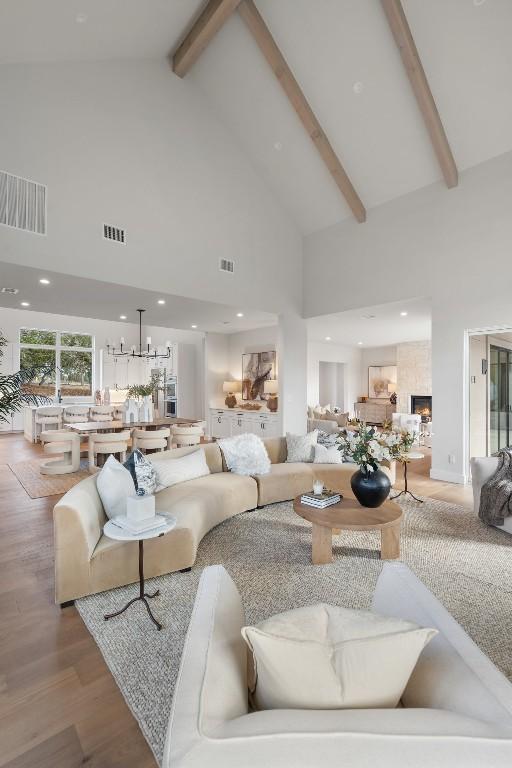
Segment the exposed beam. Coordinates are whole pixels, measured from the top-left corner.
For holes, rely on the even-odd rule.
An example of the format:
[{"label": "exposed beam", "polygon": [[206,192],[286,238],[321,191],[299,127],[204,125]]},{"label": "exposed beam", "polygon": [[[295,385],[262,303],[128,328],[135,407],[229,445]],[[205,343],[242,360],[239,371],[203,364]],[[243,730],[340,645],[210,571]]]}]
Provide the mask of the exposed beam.
[{"label": "exposed beam", "polygon": [[436,155],[448,188],[452,188],[458,184],[458,171],[432,94],[405,14],[400,0],[380,0],[396,43],[401,55],[404,66],[412,87],[430,137],[433,148]]},{"label": "exposed beam", "polygon": [[266,59],[313,142],[317,150],[358,221],[363,223],[366,218],[366,211],[350,180],[304,95],[301,89],[270,32],[252,0],[242,0],[238,7],[238,12],[252,34],[262,53]]},{"label": "exposed beam", "polygon": [[239,4],[240,0],[210,0],[189,32],[172,57],[172,69],[180,78],[184,77],[219,30],[236,9]]}]

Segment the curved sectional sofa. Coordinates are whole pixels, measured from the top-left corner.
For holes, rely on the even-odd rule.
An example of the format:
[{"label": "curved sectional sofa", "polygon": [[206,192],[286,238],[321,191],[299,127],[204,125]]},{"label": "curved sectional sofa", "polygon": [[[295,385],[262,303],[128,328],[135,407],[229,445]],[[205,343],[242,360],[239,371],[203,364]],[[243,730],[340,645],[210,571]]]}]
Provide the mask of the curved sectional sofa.
[{"label": "curved sectional sofa", "polygon": [[[189,568],[194,564],[199,543],[206,533],[221,522],[235,515],[264,505],[287,500],[312,489],[313,480],[318,479],[333,490],[342,491],[350,488],[350,478],[356,467],[351,463],[340,464],[286,463],[286,438],[270,438],[264,441],[271,463],[271,472],[266,475],[251,477],[237,475],[227,471],[219,446],[215,443],[202,445],[210,471],[210,475],[171,486],[155,494],[157,512],[168,512],[176,518],[177,526],[165,536],[145,541],[145,576],[149,578]],[[54,508],[55,586],[56,602],[62,604],[84,596],[138,581],[137,542],[114,541],[102,534],[106,518],[96,486],[96,476],[92,475],[76,485],[63,496]],[[172,460],[198,450],[198,445],[159,453],[157,457]],[[394,466],[387,470],[394,482]]]}]

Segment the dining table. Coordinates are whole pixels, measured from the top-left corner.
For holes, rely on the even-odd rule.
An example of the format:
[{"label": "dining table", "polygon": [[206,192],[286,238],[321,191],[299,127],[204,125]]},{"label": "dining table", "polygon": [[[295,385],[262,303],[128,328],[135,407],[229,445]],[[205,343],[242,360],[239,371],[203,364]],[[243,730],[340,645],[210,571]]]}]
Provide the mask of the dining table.
[{"label": "dining table", "polygon": [[145,428],[150,430],[165,426],[173,426],[178,425],[185,426],[197,423],[197,420],[174,417],[160,417],[147,421],[135,421],[125,422],[121,420],[79,422],[66,425],[66,429],[77,433],[80,435],[88,435],[92,433],[99,433],[118,432],[128,429],[141,428]]}]

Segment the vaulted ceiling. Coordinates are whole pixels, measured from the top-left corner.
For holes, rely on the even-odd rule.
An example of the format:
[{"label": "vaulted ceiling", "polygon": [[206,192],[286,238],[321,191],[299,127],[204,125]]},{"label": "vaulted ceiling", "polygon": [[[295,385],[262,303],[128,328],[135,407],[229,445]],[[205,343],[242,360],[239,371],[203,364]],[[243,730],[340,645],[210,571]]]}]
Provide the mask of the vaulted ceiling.
[{"label": "vaulted ceiling", "polygon": [[[442,179],[441,172],[379,0],[255,0],[258,7],[370,215],[372,207]],[[196,89],[208,100],[234,141],[242,147],[305,234],[353,216],[240,17],[234,14],[221,29],[183,82],[183,87]],[[512,0],[403,0],[403,5],[458,168],[463,170],[512,149]],[[0,15],[0,60],[7,61],[164,57],[173,51],[204,4],[197,0],[9,0],[2,0]]]}]

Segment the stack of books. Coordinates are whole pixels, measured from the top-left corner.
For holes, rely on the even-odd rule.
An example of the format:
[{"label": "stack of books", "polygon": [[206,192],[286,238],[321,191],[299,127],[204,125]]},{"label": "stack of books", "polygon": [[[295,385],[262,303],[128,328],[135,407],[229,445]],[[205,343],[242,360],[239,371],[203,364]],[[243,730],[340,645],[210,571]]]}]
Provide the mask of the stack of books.
[{"label": "stack of books", "polygon": [[307,505],[322,509],[328,507],[341,501],[343,497],[340,493],[333,492],[325,489],[322,494],[306,493],[301,496],[301,503]]},{"label": "stack of books", "polygon": [[160,515],[154,515],[153,517],[138,521],[132,520],[125,516],[117,516],[112,521],[115,525],[131,534],[135,535],[166,528],[168,524],[168,520],[164,517]]}]

